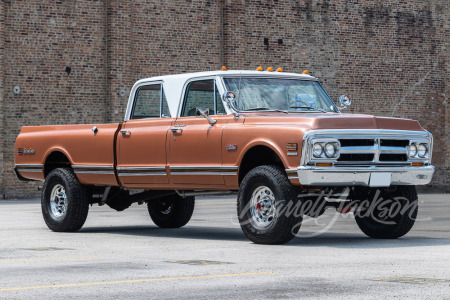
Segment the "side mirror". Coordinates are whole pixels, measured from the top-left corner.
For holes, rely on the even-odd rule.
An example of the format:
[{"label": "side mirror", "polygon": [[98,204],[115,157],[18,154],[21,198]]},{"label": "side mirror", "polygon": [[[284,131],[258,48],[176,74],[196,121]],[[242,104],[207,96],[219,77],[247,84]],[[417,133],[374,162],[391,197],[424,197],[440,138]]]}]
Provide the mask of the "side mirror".
[{"label": "side mirror", "polygon": [[211,125],[214,125],[217,121],[209,117],[209,108],[196,108],[196,117],[203,117],[207,119]]},{"label": "side mirror", "polygon": [[340,96],[338,101],[340,105],[339,109],[342,110],[347,108],[347,106],[351,105],[351,101],[349,97],[346,95],[342,95]]},{"label": "side mirror", "polygon": [[236,116],[234,117],[239,117],[239,115],[237,112],[238,110],[235,105],[236,94],[234,92],[228,91],[224,93],[223,96],[224,101],[227,103],[228,107],[235,111],[234,115]]}]

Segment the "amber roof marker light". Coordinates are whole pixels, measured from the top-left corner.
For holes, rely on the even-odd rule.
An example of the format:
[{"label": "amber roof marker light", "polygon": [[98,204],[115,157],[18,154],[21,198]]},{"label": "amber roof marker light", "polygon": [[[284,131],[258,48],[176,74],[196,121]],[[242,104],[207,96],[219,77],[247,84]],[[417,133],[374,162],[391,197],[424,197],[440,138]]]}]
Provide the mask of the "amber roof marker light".
[{"label": "amber roof marker light", "polygon": [[258,71],[263,71],[263,68],[261,66],[256,69]]},{"label": "amber roof marker light", "polygon": [[227,67],[226,66],[222,66],[221,69],[221,70],[226,71],[227,69]]},{"label": "amber roof marker light", "polygon": [[309,74],[309,71],[307,70],[305,70],[301,73],[304,74]]},{"label": "amber roof marker light", "polygon": [[273,68],[271,67],[269,67],[265,70],[271,72],[273,71]]},{"label": "amber roof marker light", "polygon": [[278,67],[276,71],[278,72],[282,72],[283,70],[281,67],[279,69]]}]

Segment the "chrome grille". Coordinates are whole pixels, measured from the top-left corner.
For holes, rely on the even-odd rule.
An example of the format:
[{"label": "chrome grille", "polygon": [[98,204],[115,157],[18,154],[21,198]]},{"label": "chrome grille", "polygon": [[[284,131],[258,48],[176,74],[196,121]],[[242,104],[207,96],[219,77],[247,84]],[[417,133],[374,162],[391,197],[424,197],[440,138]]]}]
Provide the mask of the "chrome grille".
[{"label": "chrome grille", "polygon": [[341,154],[337,161],[340,162],[375,162],[373,163],[382,162],[403,162],[407,161],[407,156],[409,140],[384,139],[376,138],[371,139],[339,139],[340,145],[341,145],[340,152]]},{"label": "chrome grille", "polygon": [[[415,131],[394,130],[372,129],[328,129],[324,130],[312,130],[307,132],[304,136],[302,147],[301,165],[310,165],[314,166],[320,162],[332,162],[334,166],[358,166],[362,167],[383,166],[406,166],[410,165],[414,162],[423,162],[425,166],[430,164],[433,139],[431,134],[427,132]],[[326,140],[335,140],[339,145],[339,156],[333,159],[317,158],[313,156],[313,146],[315,142]],[[427,143],[429,146],[429,156],[423,159],[415,158],[410,158],[408,150],[411,143]]]}]

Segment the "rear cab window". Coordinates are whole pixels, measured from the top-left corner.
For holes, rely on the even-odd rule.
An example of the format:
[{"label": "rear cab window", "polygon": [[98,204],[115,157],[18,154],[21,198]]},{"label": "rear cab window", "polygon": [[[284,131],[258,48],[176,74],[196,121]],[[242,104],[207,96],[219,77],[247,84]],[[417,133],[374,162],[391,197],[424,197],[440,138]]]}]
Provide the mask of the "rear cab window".
[{"label": "rear cab window", "polygon": [[150,84],[142,86],[138,88],[135,94],[133,106],[130,119],[142,119],[151,118],[170,117],[170,113],[168,107],[167,101],[164,92],[162,84],[158,83],[159,84]]}]

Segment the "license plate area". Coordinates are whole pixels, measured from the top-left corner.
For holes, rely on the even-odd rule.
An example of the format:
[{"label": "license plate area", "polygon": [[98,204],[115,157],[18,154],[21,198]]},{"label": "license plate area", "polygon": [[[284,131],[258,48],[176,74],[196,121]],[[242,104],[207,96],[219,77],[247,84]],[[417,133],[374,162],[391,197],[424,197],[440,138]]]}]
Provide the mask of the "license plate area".
[{"label": "license plate area", "polygon": [[390,186],[392,173],[376,172],[378,173],[371,173],[369,182],[369,186],[372,187],[386,187]]}]

